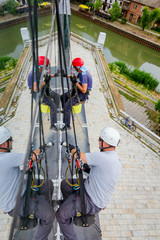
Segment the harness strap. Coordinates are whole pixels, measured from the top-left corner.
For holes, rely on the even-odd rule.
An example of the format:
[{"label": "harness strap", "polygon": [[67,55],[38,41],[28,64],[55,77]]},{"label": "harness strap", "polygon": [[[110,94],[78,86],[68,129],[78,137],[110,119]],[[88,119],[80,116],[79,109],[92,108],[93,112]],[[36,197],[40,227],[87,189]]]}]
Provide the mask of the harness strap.
[{"label": "harness strap", "polygon": [[84,186],[83,173],[81,167],[79,170],[79,177],[80,187],[80,191],[81,207],[82,222],[82,226],[84,227],[88,227],[89,226],[87,222],[86,212],[85,197],[85,191]]},{"label": "harness strap", "polygon": [[22,227],[23,229],[27,228],[29,211],[29,203],[31,192],[32,176],[32,172],[29,168],[28,175],[27,188],[25,194],[25,200],[24,215],[23,213],[24,217],[22,219]]},{"label": "harness strap", "polygon": [[3,148],[1,146],[0,149],[5,150],[8,152],[10,152],[9,145],[9,140],[7,140],[7,148]]}]

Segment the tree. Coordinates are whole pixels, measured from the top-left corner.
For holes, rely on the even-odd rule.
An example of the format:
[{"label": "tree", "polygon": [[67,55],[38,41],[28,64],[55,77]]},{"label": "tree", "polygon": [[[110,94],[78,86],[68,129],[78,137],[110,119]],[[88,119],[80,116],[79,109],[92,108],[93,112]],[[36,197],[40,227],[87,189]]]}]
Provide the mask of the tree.
[{"label": "tree", "polygon": [[[155,110],[160,112],[160,98],[156,104],[155,102]],[[160,123],[160,118],[159,116],[158,122]]]},{"label": "tree", "polygon": [[121,8],[118,2],[118,1],[114,3],[113,2],[112,9],[109,9],[109,13],[111,14],[111,20],[114,21],[118,20],[121,16]]},{"label": "tree", "polygon": [[12,14],[16,14],[16,8],[18,7],[18,3],[16,2],[14,1],[16,0],[7,0],[4,6],[6,10],[7,11]]},{"label": "tree", "polygon": [[141,18],[141,25],[143,31],[145,28],[149,28],[150,22],[150,11],[148,7],[146,7],[148,6],[144,7],[143,12],[143,14]]},{"label": "tree", "polygon": [[102,6],[102,0],[97,0],[94,4],[94,9],[99,11]]},{"label": "tree", "polygon": [[154,10],[150,12],[150,28],[152,28],[154,24],[160,17],[160,9],[156,8]]}]

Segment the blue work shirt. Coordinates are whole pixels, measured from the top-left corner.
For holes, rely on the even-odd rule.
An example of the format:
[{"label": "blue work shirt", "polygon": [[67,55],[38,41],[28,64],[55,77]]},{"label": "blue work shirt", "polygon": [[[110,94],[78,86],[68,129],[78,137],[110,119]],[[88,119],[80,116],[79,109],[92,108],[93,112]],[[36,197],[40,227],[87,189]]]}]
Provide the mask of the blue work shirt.
[{"label": "blue work shirt", "polygon": [[[29,89],[32,89],[32,69],[29,73],[28,78],[28,85]],[[36,82],[36,72],[34,72],[34,76],[33,81]],[[41,76],[41,72],[39,72],[39,80]]]},{"label": "blue work shirt", "polygon": [[92,86],[92,79],[91,75],[87,70],[86,73],[82,75],[82,73],[80,73],[76,76],[79,78],[80,82],[78,83],[83,84],[87,84],[87,90],[91,90]]}]

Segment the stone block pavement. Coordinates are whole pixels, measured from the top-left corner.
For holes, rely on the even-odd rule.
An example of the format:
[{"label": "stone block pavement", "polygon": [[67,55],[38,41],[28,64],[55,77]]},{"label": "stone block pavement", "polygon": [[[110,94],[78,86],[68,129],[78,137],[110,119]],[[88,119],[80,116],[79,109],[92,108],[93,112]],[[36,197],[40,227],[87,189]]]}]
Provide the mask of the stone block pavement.
[{"label": "stone block pavement", "polygon": [[[107,103],[101,91],[100,93],[100,85],[96,68],[96,64],[90,51],[77,44],[72,41],[72,57],[82,57],[93,77],[93,89],[90,95],[89,101],[85,105],[88,130],[91,151],[99,151],[98,146],[98,139],[100,130],[106,126],[111,126],[117,129],[120,133],[121,137],[121,141],[117,149],[119,155],[122,163],[122,170],[120,179],[111,200],[106,209],[101,211],[99,215],[100,219],[100,225],[102,232],[102,240],[160,240],[160,164],[159,157],[131,134],[110,118],[107,107]],[[25,152],[27,140],[30,128],[30,95],[27,87],[23,92],[21,96],[15,117],[4,125],[12,131],[14,140],[13,149],[14,151]],[[12,219],[0,212],[0,239],[4,240],[8,239],[8,237],[11,220]],[[39,49],[40,54],[44,54],[44,48]]]}]

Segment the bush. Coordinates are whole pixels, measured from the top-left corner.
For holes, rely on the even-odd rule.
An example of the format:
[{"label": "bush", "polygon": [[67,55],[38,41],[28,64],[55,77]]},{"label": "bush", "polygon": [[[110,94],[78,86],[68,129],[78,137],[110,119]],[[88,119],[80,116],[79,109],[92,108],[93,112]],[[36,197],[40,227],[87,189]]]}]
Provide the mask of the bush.
[{"label": "bush", "polygon": [[87,6],[91,9],[89,10],[92,11],[94,10],[94,4],[91,2],[87,2],[86,5]]},{"label": "bush", "polygon": [[111,72],[118,72],[119,74],[120,70],[120,69],[118,65],[114,63],[109,63],[108,65]]},{"label": "bush", "polygon": [[134,70],[129,69],[125,63],[121,62],[115,62],[111,64],[110,63],[110,67],[109,65],[111,71],[115,71],[113,70],[116,69],[114,66],[115,63],[118,67],[121,75],[122,74],[127,75],[130,79],[138,83],[140,83],[144,85],[147,89],[151,90],[155,90],[156,88],[159,84],[159,82],[153,77],[148,73],[145,72],[138,69],[134,69]]},{"label": "bush", "polygon": [[94,4],[94,9],[99,11],[102,5],[102,0],[97,0]]},{"label": "bush", "polygon": [[7,11],[12,14],[14,14],[12,15],[16,14],[16,8],[18,7],[18,3],[13,0],[7,0],[4,6],[6,10]]},{"label": "bush", "polygon": [[[160,112],[160,98],[156,104],[155,102],[155,110]],[[158,123],[160,123],[160,116],[158,119]]]},{"label": "bush", "polygon": [[85,5],[87,5],[89,2],[89,0],[84,0],[83,3]]},{"label": "bush", "polygon": [[0,70],[10,69],[15,68],[18,60],[15,59],[11,57],[3,56],[4,57],[0,57]]},{"label": "bush", "polygon": [[153,27],[150,29],[160,33],[160,28],[157,27]]},{"label": "bush", "polygon": [[0,16],[4,16],[4,9],[0,9]]},{"label": "bush", "polygon": [[130,73],[130,78],[134,81],[138,83],[140,83],[144,85],[144,86],[150,90],[153,90],[158,86],[159,82],[153,77],[148,73],[147,73],[143,71],[138,70],[140,69],[135,69],[131,72]]},{"label": "bush", "polygon": [[122,18],[121,22],[122,24],[126,24],[127,20],[126,18]]},{"label": "bush", "polygon": [[125,63],[121,62],[115,62],[115,64],[119,67],[120,71],[121,74],[125,74],[129,76],[130,72],[130,70]]}]

